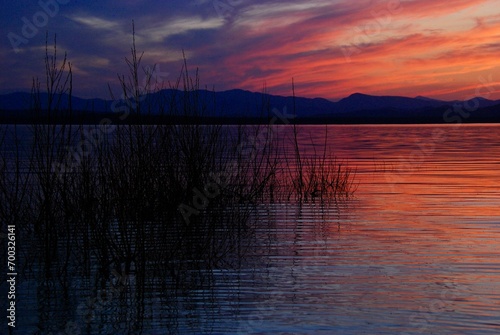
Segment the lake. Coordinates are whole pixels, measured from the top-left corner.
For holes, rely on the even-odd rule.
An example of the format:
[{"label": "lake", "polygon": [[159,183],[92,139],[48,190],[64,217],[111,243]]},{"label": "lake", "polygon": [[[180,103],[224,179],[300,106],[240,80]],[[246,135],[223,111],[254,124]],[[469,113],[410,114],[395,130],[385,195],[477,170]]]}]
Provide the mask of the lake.
[{"label": "lake", "polygon": [[138,278],[130,276],[123,280],[118,273],[113,280],[120,283],[118,289],[96,292],[74,279],[65,292],[49,289],[55,285],[32,280],[19,281],[17,288],[17,325],[14,334],[52,333],[71,334],[403,334],[499,334],[500,327],[500,125],[396,125],[302,126],[299,139],[305,156],[320,152],[325,134],[338,159],[355,169],[356,192],[352,198],[328,204],[319,201],[255,204],[250,220],[255,223],[253,233],[232,258],[206,272],[202,269],[185,278],[174,295],[165,294],[165,286],[151,284],[146,280],[141,294],[130,296],[121,294],[137,286]]}]

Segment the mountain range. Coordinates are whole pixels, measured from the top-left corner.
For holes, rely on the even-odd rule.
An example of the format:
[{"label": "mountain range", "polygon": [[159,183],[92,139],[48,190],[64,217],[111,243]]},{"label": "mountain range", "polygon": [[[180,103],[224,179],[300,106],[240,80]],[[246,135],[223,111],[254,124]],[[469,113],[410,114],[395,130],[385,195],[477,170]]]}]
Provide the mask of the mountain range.
[{"label": "mountain range", "polygon": [[[262,122],[271,118],[276,110],[283,114],[294,114],[296,122],[303,123],[433,123],[458,122],[500,122],[500,100],[490,100],[480,97],[464,101],[442,101],[419,96],[414,98],[395,96],[375,96],[358,93],[353,94],[336,102],[321,98],[287,97],[247,91],[237,89],[220,92],[201,90],[186,93],[178,90],[168,89],[142,96],[137,105],[131,100],[115,99],[115,100],[71,98],[72,115],[78,117],[80,122],[94,123],[106,116],[116,116],[131,107],[141,111],[140,115],[133,115],[130,121],[145,122],[200,122],[243,123]],[[48,94],[40,94],[39,99],[41,113],[34,113],[31,107],[31,93],[18,92],[0,95],[0,123],[29,123],[38,117],[40,122],[44,120],[44,114],[48,109]],[[69,98],[66,94],[57,97],[63,109],[68,107]]]}]

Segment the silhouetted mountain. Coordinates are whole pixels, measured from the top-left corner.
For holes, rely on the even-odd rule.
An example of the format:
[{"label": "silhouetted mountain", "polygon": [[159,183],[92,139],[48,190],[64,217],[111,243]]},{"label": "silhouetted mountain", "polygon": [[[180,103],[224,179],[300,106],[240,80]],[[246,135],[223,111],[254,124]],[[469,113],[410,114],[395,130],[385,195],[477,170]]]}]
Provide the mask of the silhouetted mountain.
[{"label": "silhouetted mountain", "polygon": [[447,104],[446,102],[437,100],[412,98],[393,96],[373,96],[357,93],[355,93],[348,97],[341,100],[337,103],[337,107],[343,112],[347,113],[359,111],[391,109],[410,110],[414,110],[432,107],[439,107]]},{"label": "silhouetted mountain", "polygon": [[[32,108],[33,100],[30,93],[21,92],[9,93],[11,94],[0,95],[0,110],[4,111],[7,110],[29,110]],[[102,99],[84,99],[76,97],[72,97],[72,109],[77,110],[95,111],[102,112],[109,111],[109,102]],[[41,93],[40,98],[41,108],[46,110],[47,108],[48,95],[45,93]],[[62,95],[58,97],[60,106],[68,106],[68,95]],[[57,102],[55,100],[53,104],[54,106]]]},{"label": "silhouetted mountain", "polygon": [[[374,96],[358,93],[353,94],[337,102],[319,98],[286,97],[246,91],[238,89],[220,92],[201,90],[187,94],[180,90],[167,89],[142,97],[136,104],[132,99],[124,100],[82,99],[74,96],[71,101],[73,113],[81,121],[93,122],[106,115],[126,114],[132,106],[132,112],[139,111],[138,115],[132,115],[137,122],[144,121],[147,115],[149,122],[191,122],[194,116],[198,119],[238,122],[247,122],[251,120],[268,120],[274,116],[273,109],[283,114],[296,114],[298,122],[317,123],[376,123],[451,122],[454,114],[459,114],[461,118],[473,121],[479,119],[494,122],[500,120],[500,101],[494,101],[481,98],[477,98],[466,101],[443,101],[420,96],[413,98],[394,96]],[[34,118],[31,94],[19,92],[0,96],[0,121],[5,123],[10,120],[27,121]],[[69,101],[67,94],[59,97],[60,110],[67,108]],[[47,110],[47,94],[40,94],[41,110]],[[462,117],[466,114],[460,110],[473,113],[471,117]],[[160,116],[165,118],[159,121]]]}]

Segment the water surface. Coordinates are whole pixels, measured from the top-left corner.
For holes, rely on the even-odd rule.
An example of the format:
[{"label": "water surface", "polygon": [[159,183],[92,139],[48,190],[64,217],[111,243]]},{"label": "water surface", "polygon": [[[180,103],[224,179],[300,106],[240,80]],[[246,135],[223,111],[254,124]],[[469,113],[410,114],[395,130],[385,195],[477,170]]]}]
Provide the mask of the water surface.
[{"label": "water surface", "polygon": [[[356,169],[357,190],[353,199],[324,205],[319,201],[302,203],[286,202],[256,205],[253,217],[257,223],[254,237],[241,250],[241,257],[209,271],[202,285],[192,285],[170,297],[161,286],[148,286],[140,301],[113,297],[95,306],[95,313],[86,319],[77,309],[97,294],[75,282],[65,299],[40,292],[40,285],[27,281],[19,286],[19,323],[26,329],[35,331],[43,313],[51,314],[62,333],[67,326],[83,334],[323,334],[500,334],[500,138],[500,126],[492,125],[393,125],[387,126],[328,126],[301,126],[300,142],[307,156],[320,152],[325,134],[339,159]],[[49,313],[41,307],[47,299],[58,303],[51,304]],[[144,319],[139,328],[134,324],[133,317]],[[132,276],[122,290],[135,283]]]}]

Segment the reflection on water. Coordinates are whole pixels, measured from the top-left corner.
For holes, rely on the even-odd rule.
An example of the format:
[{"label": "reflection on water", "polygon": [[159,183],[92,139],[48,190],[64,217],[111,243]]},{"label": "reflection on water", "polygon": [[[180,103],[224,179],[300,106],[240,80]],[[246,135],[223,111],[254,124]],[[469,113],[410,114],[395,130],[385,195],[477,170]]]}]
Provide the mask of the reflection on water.
[{"label": "reflection on water", "polygon": [[[160,264],[148,264],[146,274],[131,265],[126,272],[124,263],[110,273],[103,274],[96,268],[83,269],[81,264],[69,264],[64,276],[30,278],[18,283],[18,334],[47,333],[76,334],[431,334],[498,334],[500,330],[500,186],[500,126],[481,125],[467,126],[332,126],[328,128],[329,143],[334,145],[336,155],[357,169],[356,176],[359,185],[354,199],[325,205],[320,202],[256,204],[250,218],[251,227],[237,237],[238,244],[216,264],[200,264],[198,259],[179,258],[182,265],[164,267]],[[323,143],[324,127],[306,126],[300,140],[304,143]],[[153,269],[182,270],[182,275],[157,271]],[[322,148],[308,146],[306,154]],[[33,269],[45,264],[32,264]]]}]

